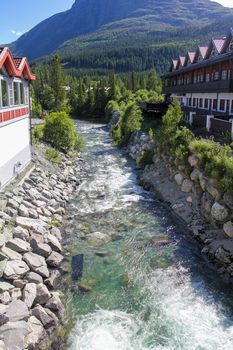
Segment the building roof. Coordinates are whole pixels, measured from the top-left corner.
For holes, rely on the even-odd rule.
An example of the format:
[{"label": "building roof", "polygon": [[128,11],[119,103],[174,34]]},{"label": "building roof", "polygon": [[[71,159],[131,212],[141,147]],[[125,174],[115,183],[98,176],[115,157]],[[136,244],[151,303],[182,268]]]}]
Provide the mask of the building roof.
[{"label": "building roof", "polygon": [[9,76],[14,77],[20,77],[23,75],[26,80],[35,80],[36,76],[31,72],[27,59],[24,57],[13,57],[8,47],[0,47],[0,69],[4,66],[6,69]]},{"label": "building roof", "polygon": [[[231,28],[227,36],[216,37],[211,39],[209,45],[198,46],[196,52],[187,52],[187,53],[183,62],[183,56],[179,56],[178,60],[172,60],[172,65],[173,69],[170,69],[170,73],[168,75],[175,72],[184,71],[188,71],[194,68],[202,66],[207,64],[210,62],[214,62],[219,61],[229,56],[229,55],[225,55],[228,53],[230,45],[233,41],[233,28]],[[230,50],[230,57],[233,53],[233,50],[231,48]],[[178,62],[176,66],[173,63],[177,61]],[[190,59],[191,65],[187,64]]]}]

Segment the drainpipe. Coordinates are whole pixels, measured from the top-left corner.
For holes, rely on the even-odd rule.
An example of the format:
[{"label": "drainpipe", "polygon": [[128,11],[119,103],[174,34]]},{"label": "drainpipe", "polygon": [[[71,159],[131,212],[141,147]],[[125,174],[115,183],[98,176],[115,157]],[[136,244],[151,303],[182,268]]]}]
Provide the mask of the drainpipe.
[{"label": "drainpipe", "polygon": [[29,94],[28,92],[29,104],[29,116],[30,132],[30,143],[32,147],[32,121],[31,106],[31,96],[30,91],[31,83],[29,80],[28,88]]}]

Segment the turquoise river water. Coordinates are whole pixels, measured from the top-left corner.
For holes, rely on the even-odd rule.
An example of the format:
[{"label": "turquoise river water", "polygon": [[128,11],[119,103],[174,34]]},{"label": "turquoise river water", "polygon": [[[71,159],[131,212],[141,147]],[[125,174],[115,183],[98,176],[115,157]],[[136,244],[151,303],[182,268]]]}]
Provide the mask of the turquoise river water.
[{"label": "turquoise river water", "polygon": [[[92,286],[92,291],[85,293],[70,293],[66,314],[67,320],[74,320],[74,326],[69,335],[67,348],[71,350],[221,350],[233,350],[233,292],[223,284],[201,253],[200,247],[190,238],[188,233],[169,212],[167,208],[155,198],[153,194],[145,191],[137,183],[138,170],[123,150],[118,149],[112,145],[106,126],[80,121],[77,128],[86,141],[86,148],[83,156],[87,166],[85,178],[76,197],[70,205],[70,218],[67,222],[67,247],[72,255],[84,254],[83,278],[82,282]],[[85,235],[96,231],[115,236],[114,240],[98,247],[84,239]]]}]

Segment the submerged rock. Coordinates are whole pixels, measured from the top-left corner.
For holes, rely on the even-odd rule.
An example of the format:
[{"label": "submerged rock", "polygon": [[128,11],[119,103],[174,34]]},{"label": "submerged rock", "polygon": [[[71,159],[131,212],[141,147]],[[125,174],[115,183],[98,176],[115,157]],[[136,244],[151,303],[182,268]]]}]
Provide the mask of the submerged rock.
[{"label": "submerged rock", "polygon": [[111,241],[112,237],[108,235],[100,232],[95,232],[93,233],[87,234],[86,237],[89,242],[95,245],[102,245],[107,243]]},{"label": "submerged rock", "polygon": [[166,246],[171,244],[172,242],[169,237],[163,236],[156,236],[151,238],[148,244],[150,246]]},{"label": "submerged rock", "polygon": [[83,254],[78,254],[80,255],[73,256],[72,259],[72,279],[76,281],[77,280],[81,279],[83,274],[84,256]]}]

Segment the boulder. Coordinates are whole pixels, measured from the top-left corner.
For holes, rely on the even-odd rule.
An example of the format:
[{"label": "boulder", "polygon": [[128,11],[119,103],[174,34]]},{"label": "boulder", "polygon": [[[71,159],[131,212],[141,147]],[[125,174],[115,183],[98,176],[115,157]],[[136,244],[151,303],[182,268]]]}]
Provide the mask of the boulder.
[{"label": "boulder", "polygon": [[46,286],[42,283],[37,285],[36,286],[36,296],[35,303],[38,304],[42,305],[46,304],[51,297],[51,295]]},{"label": "boulder", "polygon": [[1,281],[0,282],[0,293],[4,293],[5,291],[9,291],[15,288],[14,287],[12,284],[11,284],[7,282]]},{"label": "boulder", "polygon": [[0,339],[4,341],[5,346],[5,350],[23,350],[25,347],[25,339],[28,335],[30,333],[31,329],[27,322],[23,321],[18,321],[16,322],[9,322],[0,327]]},{"label": "boulder", "polygon": [[40,218],[39,217],[37,210],[33,208],[29,208],[28,210],[29,216],[29,218],[36,219]]},{"label": "boulder", "polygon": [[29,317],[29,311],[27,306],[23,301],[19,300],[13,300],[9,305],[5,313],[8,318],[9,316],[9,320],[12,322],[20,321],[23,320],[27,320]]},{"label": "boulder", "polygon": [[8,317],[4,314],[0,313],[0,327],[7,323],[9,321],[9,317]]},{"label": "boulder", "polygon": [[47,329],[55,326],[56,324],[54,319],[50,316],[48,314],[45,310],[41,305],[37,305],[36,307],[32,309],[32,315],[36,317],[43,325],[45,329]]},{"label": "boulder", "polygon": [[4,278],[11,280],[19,279],[23,277],[26,273],[30,271],[29,267],[28,266],[24,261],[14,260],[12,261],[8,261],[6,264],[6,265],[3,276],[4,276]]},{"label": "boulder", "polygon": [[188,158],[188,161],[191,167],[197,167],[198,165],[199,159],[196,155],[192,154],[194,155],[190,155]]},{"label": "boulder", "polygon": [[48,301],[45,306],[47,308],[53,311],[58,311],[63,309],[63,306],[59,296],[54,294]]},{"label": "boulder", "polygon": [[18,279],[16,280],[15,280],[12,282],[15,287],[18,288],[23,289],[27,283],[27,281],[23,279]]},{"label": "boulder", "polygon": [[59,270],[53,270],[51,273],[50,277],[49,278],[45,280],[45,283],[48,288],[55,289],[59,286],[61,279],[61,274]]},{"label": "boulder", "polygon": [[230,191],[226,192],[225,191],[223,198],[224,203],[232,210],[233,210],[233,190],[232,192]]},{"label": "boulder", "polygon": [[177,173],[176,175],[175,173],[174,179],[177,185],[180,186],[182,185],[184,178],[182,174],[181,173]]},{"label": "boulder", "polygon": [[48,225],[44,222],[38,219],[27,218],[18,216],[17,218],[16,216],[16,223],[17,225],[29,230],[31,230],[34,232],[38,234],[45,235],[48,228]]},{"label": "boulder", "polygon": [[19,238],[14,238],[6,243],[6,246],[11,249],[19,253],[25,253],[30,251],[31,249],[30,244]]},{"label": "boulder", "polygon": [[50,256],[46,259],[48,265],[52,267],[56,267],[55,268],[60,266],[63,260],[63,256],[57,252],[55,252],[53,251]]},{"label": "boulder", "polygon": [[37,254],[30,252],[31,253],[26,253],[23,257],[24,261],[27,263],[31,270],[41,275],[42,277],[47,278],[49,277],[49,273],[45,259],[45,258]]},{"label": "boulder", "polygon": [[4,291],[6,292],[0,293],[0,303],[2,303],[4,305],[8,305],[11,301],[11,297],[9,293],[10,292]]},{"label": "boulder", "polygon": [[38,320],[35,316],[31,316],[28,321],[28,323],[32,331],[29,334],[26,338],[25,343],[25,348],[29,349],[30,350],[36,350],[38,349],[40,344],[45,344],[48,340],[48,336],[40,320]]},{"label": "boulder", "polygon": [[0,278],[4,277],[3,276],[4,271],[6,266],[7,260],[8,259],[3,259],[5,260],[0,261]]},{"label": "boulder", "polygon": [[18,210],[18,214],[23,217],[29,217],[29,212],[25,205],[23,204],[21,204]]},{"label": "boulder", "polygon": [[34,237],[30,240],[31,246],[32,248],[34,253],[41,255],[46,258],[51,254],[52,250],[52,248],[47,244],[42,242],[35,237]]},{"label": "boulder", "polygon": [[192,181],[188,179],[184,179],[184,180],[181,187],[181,191],[187,193],[191,192],[192,191],[193,183]]},{"label": "boulder", "polygon": [[10,198],[8,201],[7,206],[13,209],[17,210],[19,207],[19,203],[14,200],[15,199]]},{"label": "boulder", "polygon": [[56,237],[51,234],[48,234],[46,238],[46,240],[49,245],[52,249],[53,250],[57,252],[62,252],[62,247],[60,243]]},{"label": "boulder", "polygon": [[199,181],[200,175],[201,177],[201,173],[198,169],[194,169],[190,175],[191,180],[196,182]]},{"label": "boulder", "polygon": [[22,293],[20,288],[14,288],[11,292],[12,301],[13,300],[21,299],[22,297]]},{"label": "boulder", "polygon": [[224,222],[227,218],[229,214],[228,209],[223,205],[217,202],[215,202],[212,207],[211,210],[211,215],[214,221],[220,222]]},{"label": "boulder", "polygon": [[23,228],[19,226],[18,226],[14,228],[12,233],[14,238],[18,238],[25,241],[28,241],[30,236],[28,230]]},{"label": "boulder", "polygon": [[233,238],[233,222],[231,221],[229,221],[225,223],[223,227],[224,231],[227,235],[228,236],[231,238]]},{"label": "boulder", "polygon": [[213,182],[214,181],[208,180],[206,183],[205,188],[206,186],[206,190],[212,197],[217,199],[220,198],[221,195],[219,190],[218,190]]},{"label": "boulder", "polygon": [[12,260],[20,260],[18,261],[22,260],[22,258],[21,254],[17,253],[18,252],[11,250],[13,249],[8,248],[5,246],[3,246],[0,251],[0,253],[2,253],[7,259]]},{"label": "boulder", "polygon": [[61,232],[58,228],[54,227],[50,230],[50,233],[54,236],[60,241],[62,240],[62,236]]},{"label": "boulder", "polygon": [[30,271],[25,277],[26,280],[30,283],[34,283],[36,284],[43,283],[43,278],[41,277],[42,276],[34,272]]},{"label": "boulder", "polygon": [[23,290],[23,300],[29,309],[31,308],[36,298],[37,294],[37,285],[34,283],[27,283]]}]

